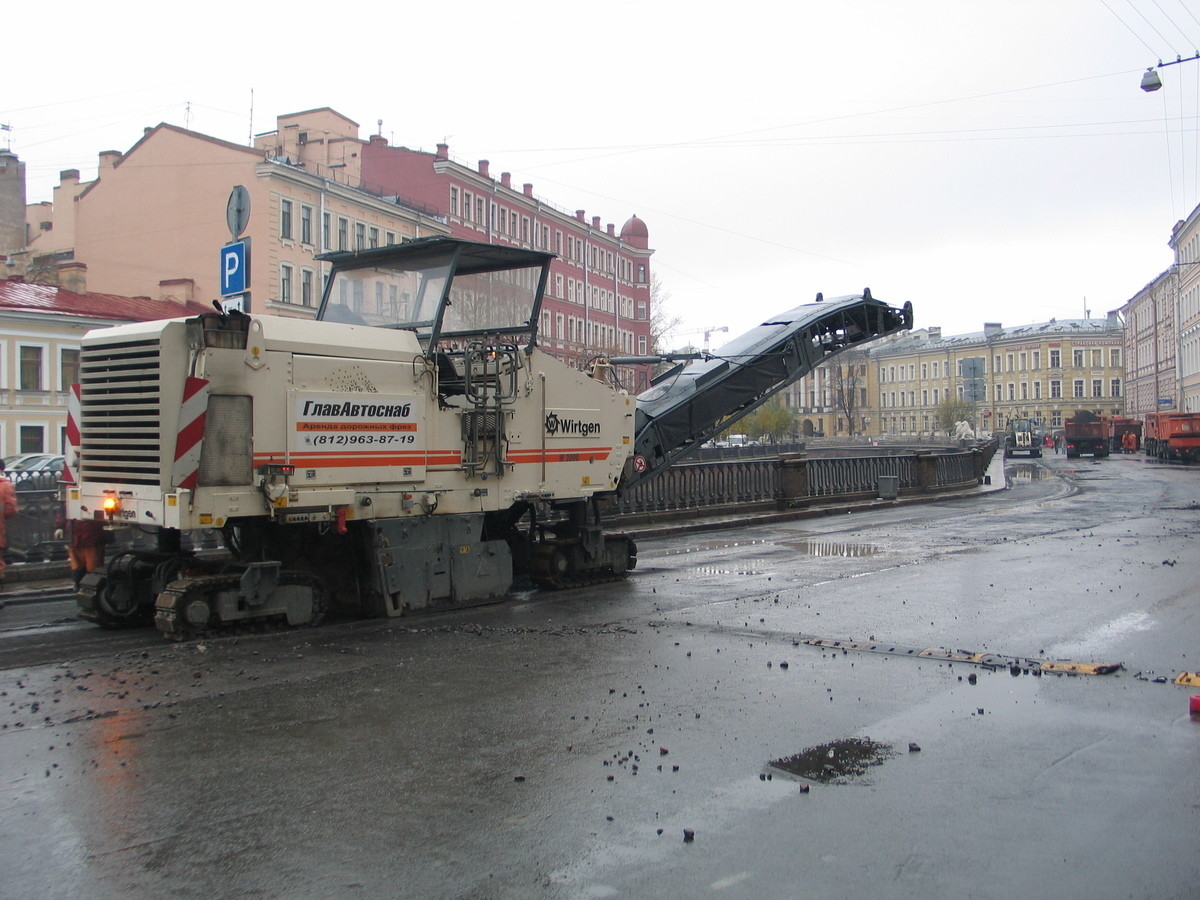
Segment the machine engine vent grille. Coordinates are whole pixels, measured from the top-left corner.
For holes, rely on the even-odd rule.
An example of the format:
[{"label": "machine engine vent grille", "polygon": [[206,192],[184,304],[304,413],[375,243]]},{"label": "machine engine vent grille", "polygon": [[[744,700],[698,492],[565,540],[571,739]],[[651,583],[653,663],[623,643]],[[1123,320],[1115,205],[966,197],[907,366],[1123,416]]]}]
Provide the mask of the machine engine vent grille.
[{"label": "machine engine vent grille", "polygon": [[84,346],[80,356],[81,409],[80,414],[80,480],[132,485],[157,485],[161,483],[163,464],[163,445],[161,429],[160,344],[155,338],[128,342]]}]

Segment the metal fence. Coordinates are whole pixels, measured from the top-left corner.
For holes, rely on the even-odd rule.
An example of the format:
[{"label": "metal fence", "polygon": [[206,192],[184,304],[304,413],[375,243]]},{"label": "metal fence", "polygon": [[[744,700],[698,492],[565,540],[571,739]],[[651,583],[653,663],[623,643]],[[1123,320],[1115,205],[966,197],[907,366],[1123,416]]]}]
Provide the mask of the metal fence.
[{"label": "metal fence", "polygon": [[994,442],[965,448],[917,449],[870,447],[859,452],[842,448],[771,458],[678,463],[665,472],[619,494],[612,514],[632,515],[770,502],[791,505],[835,497],[873,495],[879,490],[881,477],[895,476],[898,491],[914,493],[978,484],[997,447]]},{"label": "metal fence", "polygon": [[63,539],[64,512],[59,490],[58,472],[15,472],[8,475],[16,490],[19,512],[6,521],[7,546],[4,552],[8,562],[30,561],[39,562],[66,558],[66,545]]}]

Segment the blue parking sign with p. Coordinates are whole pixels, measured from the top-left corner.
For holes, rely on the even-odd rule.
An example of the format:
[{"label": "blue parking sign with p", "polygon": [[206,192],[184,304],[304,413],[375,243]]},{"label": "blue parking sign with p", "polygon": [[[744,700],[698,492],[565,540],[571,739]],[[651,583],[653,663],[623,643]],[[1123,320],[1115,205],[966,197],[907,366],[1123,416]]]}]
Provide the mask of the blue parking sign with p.
[{"label": "blue parking sign with p", "polygon": [[222,297],[245,293],[248,288],[249,252],[248,241],[242,240],[221,247],[220,260],[220,280]]}]

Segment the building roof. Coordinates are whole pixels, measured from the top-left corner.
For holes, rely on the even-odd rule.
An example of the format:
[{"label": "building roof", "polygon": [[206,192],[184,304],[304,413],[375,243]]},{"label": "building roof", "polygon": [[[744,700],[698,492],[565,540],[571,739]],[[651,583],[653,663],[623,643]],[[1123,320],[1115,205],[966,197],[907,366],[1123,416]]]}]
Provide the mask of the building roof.
[{"label": "building roof", "polygon": [[192,316],[210,310],[205,305],[193,302],[159,301],[146,297],[131,297],[93,292],[77,293],[54,285],[31,283],[15,280],[0,281],[0,313],[17,312],[36,314],[52,318],[81,317],[122,322],[135,322]]},{"label": "building roof", "polygon": [[880,342],[871,348],[871,353],[883,355],[935,350],[951,350],[957,347],[967,347],[985,345],[989,341],[1034,340],[1062,338],[1101,337],[1107,335],[1120,335],[1122,329],[1120,324],[1114,325],[1111,318],[1092,318],[1088,319],[1053,319],[1047,322],[1006,328],[999,326],[982,331],[956,335],[942,336],[923,329],[905,333]]}]

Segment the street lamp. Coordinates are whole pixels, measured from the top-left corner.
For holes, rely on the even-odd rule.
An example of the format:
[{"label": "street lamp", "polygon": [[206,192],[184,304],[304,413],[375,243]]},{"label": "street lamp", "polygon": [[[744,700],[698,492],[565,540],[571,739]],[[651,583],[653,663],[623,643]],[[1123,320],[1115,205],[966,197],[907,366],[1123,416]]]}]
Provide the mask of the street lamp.
[{"label": "street lamp", "polygon": [[1148,93],[1157,91],[1162,88],[1163,84],[1156,70],[1172,65],[1188,61],[1200,60],[1200,50],[1191,57],[1183,58],[1177,55],[1176,60],[1164,63],[1161,59],[1156,66],[1149,67],[1142,77],[1140,86],[1142,90]]}]

